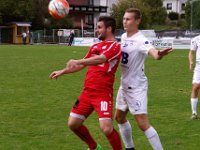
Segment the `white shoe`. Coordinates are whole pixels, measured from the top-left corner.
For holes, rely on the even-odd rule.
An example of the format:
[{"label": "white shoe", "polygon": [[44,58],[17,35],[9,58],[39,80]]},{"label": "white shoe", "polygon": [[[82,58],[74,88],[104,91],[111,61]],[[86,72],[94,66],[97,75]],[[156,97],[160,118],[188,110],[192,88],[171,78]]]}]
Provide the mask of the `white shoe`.
[{"label": "white shoe", "polygon": [[195,113],[193,113],[191,117],[191,119],[198,119],[197,114]]}]

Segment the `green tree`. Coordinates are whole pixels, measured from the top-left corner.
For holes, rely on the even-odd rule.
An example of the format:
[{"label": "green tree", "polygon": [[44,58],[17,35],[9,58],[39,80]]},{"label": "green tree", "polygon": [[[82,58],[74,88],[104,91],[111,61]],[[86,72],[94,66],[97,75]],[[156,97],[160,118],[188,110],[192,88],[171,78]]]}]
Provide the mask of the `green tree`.
[{"label": "green tree", "polygon": [[48,12],[48,8],[49,0],[31,0],[32,2],[34,18],[32,20],[32,28],[37,29],[41,29],[45,28],[49,29],[56,28],[70,28],[72,27],[72,23],[71,23],[69,18],[67,17],[63,19],[56,19],[52,18]]},{"label": "green tree", "polygon": [[[199,13],[200,5],[200,1],[196,0],[189,0],[186,5],[185,11],[187,24],[188,28],[190,28],[192,24],[192,30],[193,29],[200,29],[200,11]],[[191,9],[192,6],[192,11]],[[192,15],[191,14],[192,12]],[[192,17],[192,20],[191,18]]]},{"label": "green tree", "polygon": [[129,0],[120,0],[118,4],[113,4],[112,8],[112,12],[111,15],[116,19],[117,27],[118,28],[123,28],[123,24],[122,23],[124,12],[127,8],[131,7],[135,8],[136,6],[136,4]]},{"label": "green tree", "polygon": [[111,14],[116,20],[117,24],[117,28],[123,28],[123,24],[122,22],[124,13],[127,8],[138,8],[140,9],[142,14],[142,18],[143,18],[141,23],[139,27],[143,29],[148,28],[148,23],[150,19],[148,16],[148,9],[142,4],[142,0],[132,1],[134,0],[120,0],[118,4],[114,4],[112,7],[112,11]]},{"label": "green tree", "polygon": [[69,18],[61,19],[58,20],[54,19],[49,15],[48,10],[48,6],[49,0],[17,0],[19,1],[13,0],[1,0],[0,3],[0,24],[4,24],[9,22],[18,21],[22,22],[26,21],[28,22],[32,22],[32,29],[54,28],[68,28],[72,27],[72,23],[71,23]]},{"label": "green tree", "polygon": [[29,21],[31,20],[33,16],[32,9],[31,0],[17,0],[19,1],[11,0],[5,0],[0,2],[0,18],[2,19],[2,23],[5,23],[13,21]]},{"label": "green tree", "polygon": [[32,20],[32,27],[35,29],[42,29],[49,25],[50,24],[48,18],[49,17],[48,14],[48,5],[49,1],[47,0],[32,0],[33,11],[34,17]]},{"label": "green tree", "polygon": [[158,24],[156,25],[164,24],[165,22],[166,16],[167,18],[167,13],[165,8],[163,6],[163,1],[161,0],[143,0],[143,6],[144,4],[147,8],[148,7],[149,12],[147,13],[149,13],[148,16],[151,17],[151,21],[150,23],[151,25]]},{"label": "green tree", "polygon": [[166,10],[162,5],[162,0],[139,0],[135,1],[131,0],[120,0],[118,4],[114,4],[112,8],[112,12],[111,15],[116,18],[118,28],[123,28],[122,22],[124,13],[127,8],[138,8],[141,10],[142,16],[142,21],[140,27],[142,29],[146,29],[151,27],[151,25],[159,24],[163,24],[165,21],[167,15]]},{"label": "green tree", "polygon": [[179,14],[176,12],[171,12],[168,14],[168,18],[171,20],[178,20],[179,18]]}]

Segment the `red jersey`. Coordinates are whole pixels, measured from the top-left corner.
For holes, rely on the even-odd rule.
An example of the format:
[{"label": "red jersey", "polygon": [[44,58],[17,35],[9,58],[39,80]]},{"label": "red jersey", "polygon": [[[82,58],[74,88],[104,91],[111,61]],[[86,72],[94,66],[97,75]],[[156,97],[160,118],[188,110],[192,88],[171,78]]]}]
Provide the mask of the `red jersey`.
[{"label": "red jersey", "polygon": [[121,55],[120,44],[115,41],[104,41],[93,45],[88,52],[88,54],[84,57],[86,58],[95,57],[93,56],[104,54],[107,59],[108,60],[104,63],[99,65],[89,66],[88,67],[88,72],[87,70],[84,86],[84,90],[89,89],[100,94],[106,95],[111,94],[110,96],[114,95],[113,94],[113,86],[115,77],[115,73],[117,69],[120,59]]}]

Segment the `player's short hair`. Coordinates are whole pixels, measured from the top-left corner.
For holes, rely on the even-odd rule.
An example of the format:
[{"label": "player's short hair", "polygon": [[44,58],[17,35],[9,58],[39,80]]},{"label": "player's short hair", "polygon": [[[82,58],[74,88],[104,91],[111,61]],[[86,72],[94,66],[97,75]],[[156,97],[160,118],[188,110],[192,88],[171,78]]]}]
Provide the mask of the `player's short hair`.
[{"label": "player's short hair", "polygon": [[141,19],[142,17],[140,10],[136,8],[129,8],[124,12],[130,13],[134,13],[134,17],[137,21],[137,19]]},{"label": "player's short hair", "polygon": [[112,29],[112,33],[114,34],[116,27],[116,21],[113,17],[109,16],[100,16],[98,20],[98,22],[102,22],[100,21],[104,22],[106,28],[111,27]]}]

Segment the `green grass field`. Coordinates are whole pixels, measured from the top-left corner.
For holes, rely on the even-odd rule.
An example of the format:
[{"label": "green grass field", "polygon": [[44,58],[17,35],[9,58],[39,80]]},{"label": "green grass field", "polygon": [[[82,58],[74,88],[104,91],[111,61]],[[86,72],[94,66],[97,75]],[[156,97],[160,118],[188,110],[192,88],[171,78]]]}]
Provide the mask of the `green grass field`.
[{"label": "green grass field", "polygon": [[[86,54],[88,47],[82,47],[51,46],[43,45],[34,46],[8,45],[0,45],[0,150],[86,150],[87,146],[81,141],[67,128],[66,123],[69,113],[76,99],[81,92],[86,70],[76,73],[64,76],[57,80],[49,80],[48,76],[53,71],[65,67],[65,62],[71,58],[81,58]],[[175,50],[172,54],[160,61],[147,58],[145,69],[149,82],[149,117],[152,124],[158,132],[165,150],[200,150],[200,120],[190,120],[191,111],[190,108],[190,97],[192,74],[188,69],[187,56],[188,50]],[[98,143],[102,144],[103,150],[112,150],[99,128],[97,115],[94,112],[85,123]],[[151,150],[150,146],[146,138],[136,125],[132,116],[128,116],[133,126],[133,133],[134,141],[137,150]],[[119,84],[120,72],[118,70],[115,85],[115,97]],[[114,123],[118,130],[116,122]]]}]

